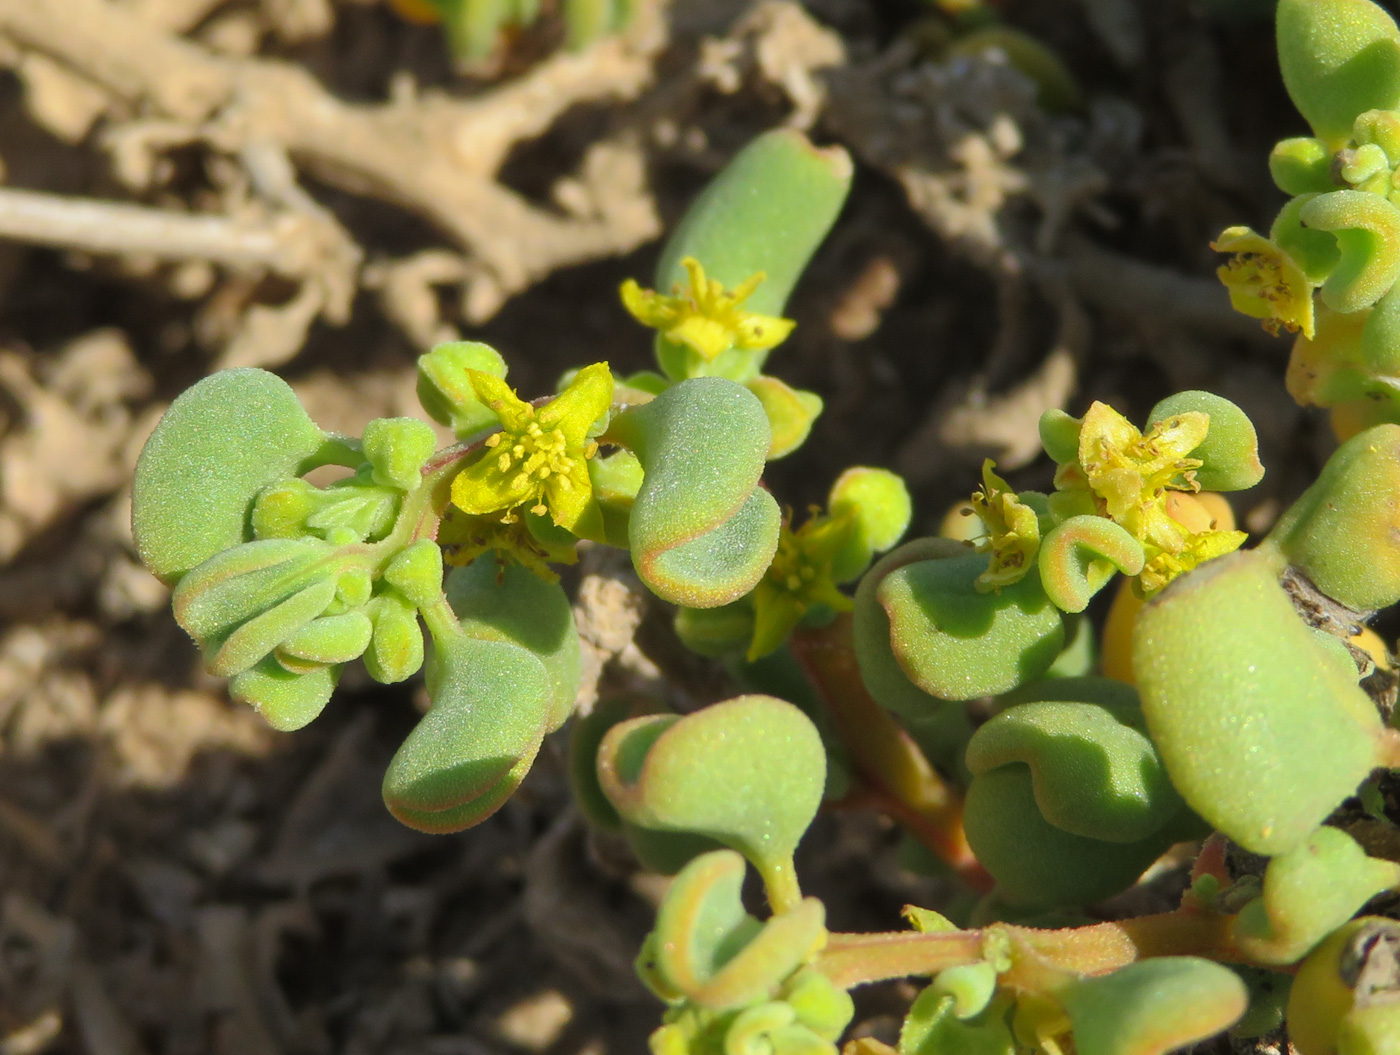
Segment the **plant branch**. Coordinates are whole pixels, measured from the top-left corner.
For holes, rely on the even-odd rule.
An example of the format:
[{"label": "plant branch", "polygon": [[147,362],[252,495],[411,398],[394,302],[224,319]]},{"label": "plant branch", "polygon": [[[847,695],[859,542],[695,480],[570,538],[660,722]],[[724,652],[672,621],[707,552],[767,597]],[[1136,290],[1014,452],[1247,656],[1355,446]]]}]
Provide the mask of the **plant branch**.
[{"label": "plant branch", "polygon": [[870,696],[861,677],[853,645],[851,616],[843,614],[823,628],[799,627],[788,644],[824,700],[838,736],[850,751],[857,775],[880,808],[905,825],[917,839],[953,868],[974,889],[985,892],[992,882],[968,846],[963,828],[961,797],[943,781],[905,730]]},{"label": "plant branch", "polygon": [[910,976],[932,976],[949,967],[975,963],[984,959],[984,943],[996,933],[1011,939],[1014,966],[1003,976],[1007,985],[1034,988],[1030,976],[1040,977],[1039,964],[1082,975],[1104,975],[1143,958],[1194,955],[1229,962],[1246,962],[1230,940],[1230,916],[1184,908],[1174,912],[1063,930],[1045,930],[1000,924],[983,929],[934,933],[900,932],[869,934],[833,934],[814,965],[841,988]]},{"label": "plant branch", "polygon": [[658,12],[646,13],[635,30],[583,52],[556,55],[513,84],[472,100],[409,94],[375,106],[350,105],[329,94],[308,71],[288,63],[259,59],[232,60],[172,35],[111,0],[66,0],[62,5],[20,0],[0,0],[0,34],[99,85],[129,110],[146,112],[172,142],[171,122],[189,127],[189,136],[233,155],[256,143],[271,143],[326,182],[349,192],[382,198],[422,215],[470,253],[477,267],[466,303],[475,322],[490,316],[506,298],[558,267],[632,249],[657,233],[660,226],[645,188],[641,149],[622,141],[594,144],[576,181],[569,216],[542,209],[494,180],[512,144],[539,134],[565,110],[583,101],[634,97],[651,81],[651,59],[664,39]]},{"label": "plant branch", "polygon": [[267,270],[289,278],[306,278],[324,266],[313,249],[324,233],[310,229],[315,220],[302,215],[238,218],[214,214],[200,214],[0,187],[0,238],[102,254],[146,254],[169,260],[203,260],[241,270]]}]

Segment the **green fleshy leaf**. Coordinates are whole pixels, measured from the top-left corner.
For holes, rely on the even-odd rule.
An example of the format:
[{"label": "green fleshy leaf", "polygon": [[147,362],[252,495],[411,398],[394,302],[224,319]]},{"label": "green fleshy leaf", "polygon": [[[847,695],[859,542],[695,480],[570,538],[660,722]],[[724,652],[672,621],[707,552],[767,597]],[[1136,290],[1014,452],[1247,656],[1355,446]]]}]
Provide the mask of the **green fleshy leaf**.
[{"label": "green fleshy leaf", "polygon": [[384,580],[417,607],[426,608],[436,600],[443,590],[443,566],[442,551],[432,539],[420,539],[400,552],[390,561],[383,574]]},{"label": "green fleshy leaf", "polygon": [[229,677],[248,669],[283,643],[303,630],[327,609],[335,597],[336,581],[333,576],[327,576],[305,587],[285,600],[243,623],[227,636],[207,658],[206,665],[211,674]]},{"label": "green fleshy leaf", "polygon": [[1385,608],[1400,600],[1400,539],[1396,536],[1395,513],[1390,497],[1400,493],[1400,425],[1381,424],[1352,437],[1333,453],[1316,481],[1279,520],[1267,539],[1324,593],[1347,606],[1362,611]]},{"label": "green fleshy leaf", "polygon": [[1039,421],[1038,429],[1043,447],[1052,460],[1060,464],[1066,464],[1077,460],[1082,421],[1059,409],[1052,409],[1043,413]]},{"label": "green fleshy leaf", "polygon": [[1302,271],[1308,283],[1320,286],[1334,272],[1341,259],[1341,253],[1336,236],[1332,233],[1307,226],[1302,222],[1302,210],[1319,194],[1309,193],[1291,199],[1282,207],[1270,228],[1269,237]]},{"label": "green fleshy leaf", "polygon": [[874,699],[884,707],[911,721],[927,714],[940,714],[946,706],[946,701],[926,692],[912,681],[901,666],[892,648],[890,619],[876,592],[886,575],[904,566],[926,560],[965,556],[971,552],[970,547],[954,540],[933,538],[916,540],[898,548],[878,561],[861,581],[856,593],[853,612],[853,639],[863,682]]},{"label": "green fleshy leaf", "polygon": [[371,420],[365,427],[362,442],[364,455],[372,468],[371,480],[377,485],[407,491],[417,488],[421,482],[421,469],[437,447],[436,435],[430,426],[417,418],[397,417]]},{"label": "green fleshy leaf", "polygon": [[373,632],[373,624],[363,611],[351,611],[338,614],[323,616],[312,621],[299,631],[284,640],[277,648],[278,655],[322,665],[342,664],[359,657],[368,648]]},{"label": "green fleshy leaf", "polygon": [[367,606],[367,612],[373,624],[373,632],[370,644],[363,656],[365,668],[373,679],[383,684],[392,684],[407,680],[423,666],[425,656],[423,635],[417,616],[415,606],[394,591],[388,591],[374,598]]},{"label": "green fleshy leaf", "polygon": [[1357,190],[1338,190],[1312,198],[1299,210],[1299,218],[1309,228],[1334,233],[1339,251],[1339,260],[1321,287],[1320,295],[1324,304],[1338,312],[1354,312],[1371,306],[1388,292],[1400,277],[1400,209],[1381,196]]},{"label": "green fleshy leaf", "polygon": [[772,439],[767,457],[770,461],[782,458],[799,448],[806,440],[811,430],[812,425],[823,409],[823,400],[814,393],[792,388],[777,378],[762,375],[747,382],[745,386],[757,397],[764,408],[772,431]]},{"label": "green fleshy leaf", "polygon": [[646,404],[618,414],[609,433],[632,449],[646,472],[629,517],[630,548],[639,577],[663,599],[694,608],[717,607],[748,593],[763,575],[776,552],[780,520],[777,504],[765,490],[756,488],[769,446],[769,427],[760,402],[743,387],[720,378],[699,378],[679,383]]},{"label": "green fleshy leaf", "polygon": [[1373,896],[1400,884],[1400,864],[1370,857],[1347,833],[1332,827],[1321,827],[1301,845],[1272,859],[1265,873],[1262,896],[1247,904],[1237,916],[1233,936],[1235,945],[1257,962],[1287,966],[1303,957],[1324,938],[1347,921]]},{"label": "green fleshy leaf", "polygon": [[471,341],[441,343],[419,358],[417,390],[419,400],[424,409],[434,420],[451,427],[459,438],[464,439],[484,429],[497,426],[498,420],[493,411],[480,402],[470,381],[469,369],[503,379],[507,376],[507,367],[499,353],[484,343]]},{"label": "green fleshy leaf", "polygon": [[321,667],[302,673],[295,673],[285,669],[273,656],[268,656],[252,667],[234,676],[228,685],[231,698],[250,704],[276,731],[289,732],[302,728],[320,715],[333,693],[341,669],[338,665]]},{"label": "green fleshy leaf", "polygon": [[1212,1036],[1233,1024],[1245,1011],[1248,997],[1243,983],[1228,967],[1197,957],[1163,957],[1142,960],[1108,974],[1079,981],[1060,997],[1072,1023],[1077,1055],[1159,1055]]},{"label": "green fleshy leaf", "polygon": [[1253,852],[1274,855],[1297,848],[1377,764],[1381,722],[1368,696],[1356,685],[1356,674],[1319,647],[1277,579],[1277,562],[1258,550],[1220,557],[1176,581],[1140,610],[1133,633],[1133,667],[1149,732],[1179,793],[1206,821]]},{"label": "green fleshy leaf", "polygon": [[444,585],[446,594],[466,633],[483,640],[503,641],[527,651],[537,658],[547,674],[549,689],[546,699],[546,733],[560,727],[572,711],[581,680],[581,648],[571,606],[560,584],[545,581],[519,565],[500,566],[487,554],[464,567],[453,569]]},{"label": "green fleshy leaf", "polygon": [[598,780],[597,769],[598,750],[603,738],[613,726],[635,715],[637,700],[631,697],[623,696],[598,700],[589,714],[578,717],[569,727],[568,772],[574,801],[587,821],[596,827],[611,831],[622,831],[623,820],[606,796]]},{"label": "green fleshy leaf", "polygon": [[980,862],[998,882],[997,892],[1007,903],[1023,907],[1044,908],[1094,904],[1133,885],[1141,875],[1176,839],[1175,833],[1164,828],[1136,842],[1113,842],[1076,835],[1047,821],[1036,800],[1030,771],[1022,766],[1007,765],[995,768],[975,777],[968,790],[964,808],[964,821],[968,839]]},{"label": "green fleshy leaf", "polygon": [[717,608],[703,609],[677,608],[674,625],[677,635],[686,646],[700,655],[712,658],[721,658],[740,655],[747,649],[754,635],[755,616],[752,602],[747,597]]},{"label": "green fleshy leaf", "polygon": [[[605,738],[598,756],[601,786],[616,809],[628,821],[653,830],[691,832],[713,838],[745,854],[764,874],[787,863],[820,804],[825,780],[825,753],[816,727],[796,706],[775,698],[755,695],[736,698],[685,716],[650,716],[618,724]],[[724,795],[713,794],[716,787],[724,787]]]},{"label": "green fleshy leaf", "polygon": [[433,705],[396,752],[386,772],[382,789],[385,803],[396,817],[413,827],[434,832],[459,830],[464,815],[474,824],[498,806],[523,777],[544,735],[551,694],[550,680],[542,661],[529,650],[505,641],[480,640],[463,634],[434,642],[427,670],[427,689]]},{"label": "green fleshy leaf", "polygon": [[905,533],[912,518],[912,501],[904,480],[895,473],[880,468],[854,467],[844,471],[831,488],[827,503],[830,517],[850,517],[854,525],[842,550],[833,558],[831,575],[834,582],[841,583],[851,581],[863,573],[875,554],[892,548]]},{"label": "green fleshy leaf", "polygon": [[1284,82],[1294,103],[1329,151],[1340,149],[1350,136],[1355,119],[1363,112],[1374,109],[1390,110],[1400,106],[1400,32],[1389,15],[1370,0],[1279,0],[1276,18],[1278,52]]},{"label": "green fleshy leaf", "polygon": [[1145,560],[1143,547],[1126,529],[1105,517],[1090,515],[1070,517],[1058,525],[1041,542],[1037,557],[1040,582],[1049,600],[1064,612],[1082,613],[1093,597],[1112,577],[1116,570],[1130,576],[1141,573]]},{"label": "green fleshy leaf", "polygon": [[891,650],[908,678],[926,692],[946,699],[969,699],[1006,692],[1043,674],[1055,660],[1064,642],[1064,626],[1059,612],[1046,596],[1038,576],[1031,575],[992,594],[977,591],[977,579],[987,567],[986,555],[972,553],[938,560],[923,560],[891,571],[879,582],[875,595],[889,618]]},{"label": "green fleshy leaf", "polygon": [[772,999],[824,939],[824,908],[816,898],[805,899],[791,910],[761,923],[745,912],[740,896],[744,873],[744,860],[731,850],[718,850],[695,859],[676,877],[658,911],[656,927],[643,952],[648,961],[642,975],[654,977],[662,991],[677,994],[709,1011],[735,1010]]},{"label": "green fleshy leaf", "polygon": [[1396,286],[1378,302],[1366,317],[1360,340],[1360,363],[1368,374],[1394,393],[1393,380],[1400,375],[1400,286]]},{"label": "green fleshy leaf", "polygon": [[1314,193],[1324,193],[1337,188],[1331,177],[1333,154],[1321,140],[1311,137],[1296,137],[1282,140],[1275,144],[1269,156],[1269,169],[1275,184],[1287,194],[1296,196]]},{"label": "green fleshy leaf", "polygon": [[[654,285],[661,293],[690,282],[681,261],[689,256],[700,261],[709,277],[731,291],[759,272],[766,276],[745,303],[745,310],[764,315],[781,315],[792,288],[835,220],[848,192],[854,169],[848,154],[840,147],[816,148],[799,132],[784,128],[762,134],[741,150],[693,202],[660,255]],[[659,336],[656,350],[664,371],[675,380],[692,375],[694,369],[743,381],[758,375],[767,352],[726,353],[709,364]]]},{"label": "green fleshy leaf", "polygon": [[1017,1048],[1010,1023],[1011,997],[1003,996],[993,999],[983,1012],[964,1020],[955,1013],[956,999],[936,983],[924,989],[915,999],[901,1030],[898,1055],[942,1055],[946,1052],[955,1052],[959,1055],[1015,1055]]},{"label": "green fleshy leaf", "polygon": [[264,487],[296,475],[323,445],[326,436],[309,418],[289,386],[273,374],[254,368],[218,372],[197,383],[175,400],[146,443],[136,468],[132,499],[133,536],[143,563],[167,584],[174,584],[189,570],[221,552],[251,539],[249,516],[256,495]]},{"label": "green fleshy leaf", "polygon": [[1258,483],[1265,473],[1258,457],[1258,439],[1253,425],[1243,411],[1230,401],[1208,392],[1192,390],[1178,393],[1159,402],[1152,410],[1148,419],[1148,428],[1174,415],[1194,411],[1206,413],[1210,419],[1209,431],[1204,441],[1191,452],[1191,457],[1201,460],[1203,464],[1196,471],[1196,481],[1203,490],[1224,492],[1247,489]]},{"label": "green fleshy leaf", "polygon": [[1072,701],[1043,701],[1012,706],[979,728],[967,748],[967,766],[978,776],[1003,766],[1020,765],[1028,770],[1037,807],[1048,822],[1075,835],[1109,842],[1126,843],[1141,841],[1161,829],[1184,808],[1153,745],[1142,728],[1142,717],[1136,706],[1118,708],[1099,703]]}]

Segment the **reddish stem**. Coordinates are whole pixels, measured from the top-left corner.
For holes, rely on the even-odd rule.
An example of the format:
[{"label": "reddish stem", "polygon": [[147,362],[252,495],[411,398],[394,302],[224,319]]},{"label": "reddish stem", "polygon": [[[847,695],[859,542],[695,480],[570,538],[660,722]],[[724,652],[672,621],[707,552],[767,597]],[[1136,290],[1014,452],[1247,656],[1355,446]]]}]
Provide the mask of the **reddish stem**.
[{"label": "reddish stem", "polygon": [[1081,975],[1104,975],[1143,958],[1194,955],[1229,962],[1247,962],[1230,941],[1231,916],[1185,908],[1173,912],[1062,930],[1045,930],[1000,924],[980,930],[919,933],[833,934],[814,966],[843,987],[909,976],[931,976],[949,967],[975,963],[984,958],[984,940],[996,931],[1006,936],[1019,951],[1004,979],[1009,986],[1036,989],[1044,966]]},{"label": "reddish stem", "polygon": [[946,863],[977,892],[987,892],[994,883],[970,849],[963,829],[962,797],[940,777],[906,731],[867,693],[854,652],[851,615],[843,613],[824,628],[801,627],[791,635],[789,646],[823,699],[837,735],[848,749],[865,798],[906,827],[914,837]]}]

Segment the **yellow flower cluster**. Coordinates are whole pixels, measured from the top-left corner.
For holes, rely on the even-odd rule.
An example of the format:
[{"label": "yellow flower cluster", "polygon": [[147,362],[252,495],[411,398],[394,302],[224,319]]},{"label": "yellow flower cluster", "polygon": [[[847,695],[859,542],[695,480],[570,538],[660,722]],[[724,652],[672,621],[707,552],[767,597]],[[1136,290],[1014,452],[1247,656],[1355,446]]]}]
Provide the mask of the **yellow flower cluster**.
[{"label": "yellow flower cluster", "polygon": [[771,349],[787,338],[795,326],[793,320],[745,311],[742,306],[766,277],[762,272],[753,275],[731,291],[726,291],[719,281],[707,278],[701,264],[694,257],[686,257],[681,262],[691,280],[684,292],[678,287],[669,295],[641,288],[635,280],[626,280],[619,291],[624,305],[644,326],[660,331],[668,340],[687,346],[708,362],[730,349],[757,351]]},{"label": "yellow flower cluster", "polygon": [[985,526],[987,535],[977,543],[977,551],[990,553],[989,567],[977,578],[976,587],[980,592],[996,591],[1020,581],[1034,565],[1041,538],[1039,519],[1034,510],[1022,502],[1005,481],[993,472],[994,461],[988,459],[983,463],[981,489],[973,492],[971,502],[973,510]]},{"label": "yellow flower cluster", "polygon": [[1209,429],[1209,415],[1199,412],[1186,412],[1160,420],[1144,434],[1111,407],[1096,401],[1084,416],[1080,434],[1077,461],[1060,466],[1055,485],[1069,501],[1088,500],[1095,511],[1119,524],[1143,545],[1147,563],[1137,580],[1144,596],[1151,596],[1179,575],[1206,561],[1237,549],[1248,537],[1241,531],[1192,530],[1170,514],[1168,498],[1172,492],[1196,493],[1195,471],[1203,463],[1189,456],[1205,439]]}]

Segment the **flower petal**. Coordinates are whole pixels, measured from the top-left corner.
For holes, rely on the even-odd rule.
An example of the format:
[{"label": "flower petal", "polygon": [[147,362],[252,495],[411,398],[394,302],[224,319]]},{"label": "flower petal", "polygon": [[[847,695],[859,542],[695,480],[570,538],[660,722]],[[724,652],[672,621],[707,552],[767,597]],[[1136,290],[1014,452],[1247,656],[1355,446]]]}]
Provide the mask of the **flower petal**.
[{"label": "flower petal", "polygon": [[544,487],[546,502],[554,523],[572,532],[592,502],[591,481],[584,458],[578,457],[567,474],[554,475],[546,479]]},{"label": "flower petal", "polygon": [[511,488],[512,477],[502,473],[496,463],[496,454],[488,449],[481,458],[467,466],[453,479],[451,495],[452,503],[464,512],[475,515],[481,515],[509,508],[521,501],[522,494]]},{"label": "flower petal", "polygon": [[538,419],[542,426],[555,426],[562,432],[567,443],[569,456],[582,461],[582,450],[590,429],[608,410],[611,404],[615,382],[607,363],[596,363],[581,369],[561,394],[540,409]]},{"label": "flower petal", "polygon": [[494,412],[508,431],[519,432],[524,430],[534,415],[534,408],[520,399],[504,380],[484,372],[468,369],[467,373],[478,400]]}]

